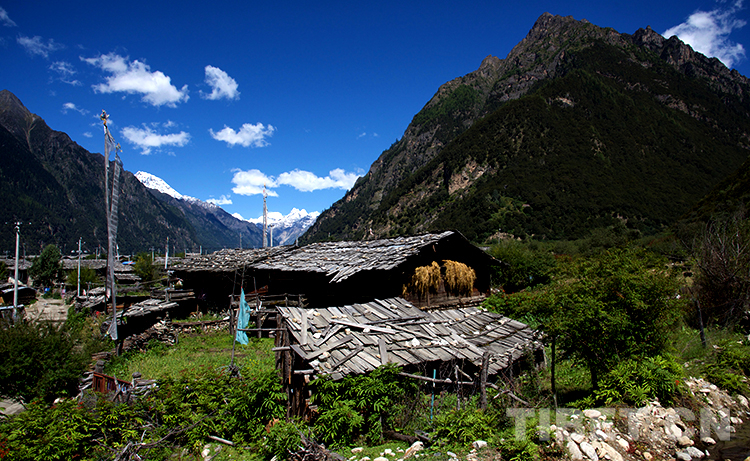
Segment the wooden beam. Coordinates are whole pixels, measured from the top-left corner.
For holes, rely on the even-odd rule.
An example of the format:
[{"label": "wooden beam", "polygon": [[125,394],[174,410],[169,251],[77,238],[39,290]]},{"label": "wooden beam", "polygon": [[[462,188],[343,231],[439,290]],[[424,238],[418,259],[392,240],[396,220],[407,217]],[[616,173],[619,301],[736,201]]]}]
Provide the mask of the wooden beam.
[{"label": "wooden beam", "polygon": [[348,335],[343,338],[335,343],[332,344],[319,349],[307,355],[306,359],[309,360],[316,358],[324,353],[341,346],[355,339],[352,335]]},{"label": "wooden beam", "polygon": [[395,334],[399,332],[395,330],[390,328],[379,327],[373,325],[351,322],[335,319],[330,321],[333,323],[339,324],[353,328],[366,329],[373,331],[390,334]]},{"label": "wooden beam", "polygon": [[386,343],[384,339],[379,337],[378,342],[379,351],[381,362],[381,364],[384,365],[388,363],[388,352]]},{"label": "wooden beam", "polygon": [[353,351],[348,354],[338,362],[335,364],[331,366],[331,371],[335,370],[337,368],[342,365],[350,359],[355,356],[364,349],[364,346],[360,345],[358,345]]}]

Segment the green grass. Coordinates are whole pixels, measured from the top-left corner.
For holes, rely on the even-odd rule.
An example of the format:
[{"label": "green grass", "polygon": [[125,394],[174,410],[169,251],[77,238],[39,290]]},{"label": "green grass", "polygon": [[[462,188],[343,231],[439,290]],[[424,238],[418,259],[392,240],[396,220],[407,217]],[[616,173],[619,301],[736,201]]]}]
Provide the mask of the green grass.
[{"label": "green grass", "polygon": [[[219,369],[230,365],[232,350],[232,337],[225,331],[200,334],[180,335],[178,344],[170,347],[157,342],[146,352],[131,352],[115,358],[106,366],[105,373],[129,381],[135,371],[140,372],[144,379],[176,378],[200,375],[203,371]],[[241,367],[254,368],[259,365],[263,368],[267,367],[274,369],[274,355],[271,351],[273,339],[250,339],[249,345],[236,344],[235,355],[235,364]]]}]

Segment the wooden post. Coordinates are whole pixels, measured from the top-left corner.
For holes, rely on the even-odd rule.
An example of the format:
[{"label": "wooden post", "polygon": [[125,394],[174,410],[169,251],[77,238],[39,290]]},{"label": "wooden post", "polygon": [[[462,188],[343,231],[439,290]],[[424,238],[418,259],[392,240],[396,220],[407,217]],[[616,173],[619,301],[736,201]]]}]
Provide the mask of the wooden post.
[{"label": "wooden post", "polygon": [[556,410],[558,406],[557,403],[556,380],[555,377],[556,353],[556,336],[553,336],[551,344],[551,389],[553,396],[553,401]]},{"label": "wooden post", "polygon": [[480,375],[480,406],[483,411],[487,408],[487,395],[486,391],[489,365],[490,355],[491,355],[489,351],[484,351],[482,358],[482,365]]}]

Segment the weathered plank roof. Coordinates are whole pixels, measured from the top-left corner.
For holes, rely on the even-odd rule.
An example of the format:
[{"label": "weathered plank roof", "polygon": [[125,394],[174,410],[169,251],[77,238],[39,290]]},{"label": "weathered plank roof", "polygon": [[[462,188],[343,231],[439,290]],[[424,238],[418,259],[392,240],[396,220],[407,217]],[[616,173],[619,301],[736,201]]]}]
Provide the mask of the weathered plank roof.
[{"label": "weathered plank roof", "polygon": [[[222,250],[212,254],[184,260],[173,268],[189,272],[204,271],[232,271],[244,267],[248,269],[309,272],[321,273],[331,277],[330,282],[335,283],[346,279],[357,272],[371,270],[390,270],[404,263],[408,258],[418,254],[424,248],[429,247],[447,238],[461,235],[450,230],[439,234],[426,234],[418,236],[361,241],[323,242],[310,244],[302,247],[290,246],[248,250]],[[462,241],[470,246],[472,245],[461,236]],[[483,252],[476,248],[477,254]],[[487,255],[487,260],[493,260]]]},{"label": "weathered plank roof", "polygon": [[253,249],[224,249],[210,254],[200,255],[184,259],[171,266],[173,270],[191,272],[231,272],[252,266],[256,263],[277,254],[286,253],[295,247],[288,246],[281,246]]},{"label": "weathered plank roof", "polygon": [[467,360],[480,368],[484,351],[490,352],[493,358],[488,373],[495,374],[522,356],[525,350],[540,348],[533,330],[524,324],[497,314],[474,308],[465,308],[436,311],[422,311],[400,297],[366,303],[323,309],[303,309],[296,307],[277,307],[292,338],[292,347],[317,374],[330,374],[335,380],[352,373],[366,373],[385,363],[394,363],[405,366],[434,361]]}]

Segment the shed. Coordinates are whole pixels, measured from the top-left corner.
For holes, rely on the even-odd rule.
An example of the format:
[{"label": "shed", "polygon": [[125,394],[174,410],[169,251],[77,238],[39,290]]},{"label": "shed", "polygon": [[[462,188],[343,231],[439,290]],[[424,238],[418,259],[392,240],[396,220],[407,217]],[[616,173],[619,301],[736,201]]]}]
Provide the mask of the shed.
[{"label": "shed", "polygon": [[403,367],[405,371],[440,370],[441,378],[451,378],[460,370],[462,376],[470,376],[481,369],[484,355],[489,354],[488,375],[494,375],[509,367],[528,351],[537,352],[542,347],[533,330],[523,323],[475,307],[426,311],[418,308],[402,298],[391,298],[337,307],[307,309],[294,306],[278,306],[281,333],[276,336],[277,367],[287,389],[291,415],[306,416],[310,408],[309,393],[306,384],[315,376],[328,375],[336,381],[349,374],[368,373],[381,365],[392,363]]}]

